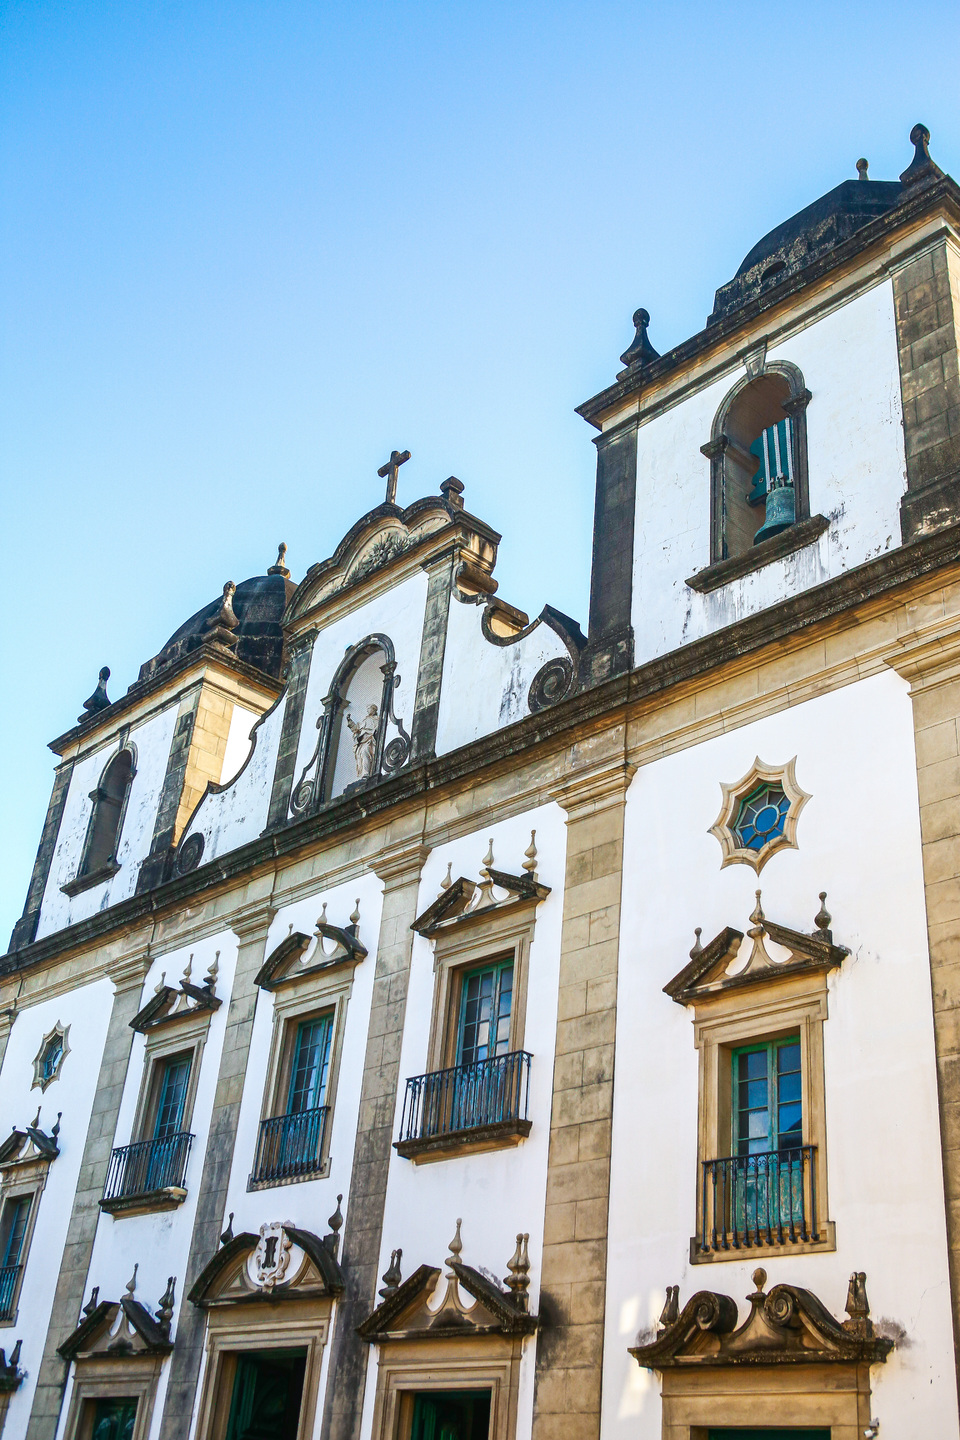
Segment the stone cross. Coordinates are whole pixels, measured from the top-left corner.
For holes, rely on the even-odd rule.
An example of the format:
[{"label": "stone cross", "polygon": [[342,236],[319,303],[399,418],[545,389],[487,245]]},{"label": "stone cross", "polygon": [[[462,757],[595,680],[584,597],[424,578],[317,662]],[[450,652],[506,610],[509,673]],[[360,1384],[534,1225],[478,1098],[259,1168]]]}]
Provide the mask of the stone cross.
[{"label": "stone cross", "polygon": [[397,483],[397,473],[400,466],[411,458],[411,454],[408,450],[399,453],[395,450],[391,452],[390,460],[377,471],[379,477],[387,479],[386,494],[386,503],[395,503]]}]

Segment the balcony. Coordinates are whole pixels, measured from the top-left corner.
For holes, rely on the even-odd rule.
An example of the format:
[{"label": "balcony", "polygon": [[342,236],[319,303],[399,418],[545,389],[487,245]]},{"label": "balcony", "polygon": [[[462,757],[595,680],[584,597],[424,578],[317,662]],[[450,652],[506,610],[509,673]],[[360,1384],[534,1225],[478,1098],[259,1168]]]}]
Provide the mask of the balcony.
[{"label": "balcony", "polygon": [[18,1264],[0,1267],[0,1322],[14,1321],[16,1314],[16,1303],[19,1281],[23,1266]]},{"label": "balcony", "polygon": [[818,1224],[817,1201],[816,1146],[804,1146],[791,1149],[703,1161],[699,1233],[691,1248],[693,1261],[732,1257],[738,1253],[759,1251],[770,1247],[815,1248],[828,1242],[827,1227]]},{"label": "balcony", "polygon": [[330,1107],[323,1106],[296,1113],[266,1119],[261,1122],[254,1168],[249,1181],[249,1189],[290,1182],[319,1174],[323,1168],[325,1143]]},{"label": "balcony", "polygon": [[418,1162],[441,1158],[454,1153],[465,1153],[519,1144],[530,1132],[531,1122],[527,1117],[531,1054],[519,1051],[407,1079],[400,1138],[394,1146],[400,1155]]},{"label": "balcony", "polygon": [[171,1209],[181,1204],[186,1197],[184,1181],[193,1135],[187,1132],[178,1132],[165,1138],[139,1142],[113,1150],[100,1206],[106,1212],[115,1214]]}]

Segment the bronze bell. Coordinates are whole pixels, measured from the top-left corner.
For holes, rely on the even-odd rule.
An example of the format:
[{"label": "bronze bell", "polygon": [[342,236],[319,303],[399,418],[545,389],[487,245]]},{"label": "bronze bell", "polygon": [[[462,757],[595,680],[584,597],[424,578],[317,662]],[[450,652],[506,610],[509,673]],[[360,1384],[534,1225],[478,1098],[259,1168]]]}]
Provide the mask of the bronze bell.
[{"label": "bronze bell", "polygon": [[796,519],[795,492],[792,480],[786,475],[771,478],[768,488],[764,525],[756,532],[753,544],[758,544],[780,533],[794,524]]}]

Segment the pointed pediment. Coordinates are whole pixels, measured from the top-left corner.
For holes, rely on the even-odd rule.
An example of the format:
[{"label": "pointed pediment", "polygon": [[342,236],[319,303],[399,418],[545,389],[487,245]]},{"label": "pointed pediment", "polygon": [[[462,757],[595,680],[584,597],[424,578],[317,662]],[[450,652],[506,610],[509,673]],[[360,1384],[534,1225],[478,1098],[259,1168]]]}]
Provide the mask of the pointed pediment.
[{"label": "pointed pediment", "polygon": [[321,918],[312,937],[297,931],[291,931],[265,961],[257,975],[255,983],[261,988],[271,991],[287,983],[343,965],[360,963],[368,954],[366,947],[359,941],[355,923],[343,928],[330,924]]},{"label": "pointed pediment", "polygon": [[209,1015],[221,1007],[222,1000],[216,996],[215,990],[219,967],[219,951],[208,971],[203,986],[194,985],[191,980],[193,959],[192,954],[177,986],[166,985],[164,975],[156,987],[154,995],[129,1023],[131,1028],[140,1033],[148,1033],[157,1029]]},{"label": "pointed pediment", "polygon": [[839,1323],[811,1291],[787,1284],[778,1284],[765,1294],[766,1273],[761,1269],[753,1274],[757,1289],[747,1297],[751,1310],[738,1329],[738,1307],[731,1297],[706,1290],[696,1293],[676,1316],[670,1318],[653,1341],[629,1349],[641,1367],[657,1370],[687,1366],[725,1366],[794,1363],[873,1363],[885,1360],[894,1342],[875,1333],[866,1303],[865,1277],[861,1272],[852,1276],[847,1305],[849,1320]]},{"label": "pointed pediment", "polygon": [[16,1127],[0,1146],[0,1171],[8,1173],[37,1164],[49,1164],[60,1154],[58,1142],[60,1123],[60,1114],[49,1136],[39,1128],[39,1111],[34,1123],[21,1130]]},{"label": "pointed pediment", "polygon": [[334,1235],[324,1239],[289,1224],[280,1222],[262,1226],[259,1234],[242,1232],[220,1248],[201,1273],[188,1295],[189,1301],[201,1308],[296,1299],[312,1299],[339,1295],[344,1287],[343,1275],[336,1258]]},{"label": "pointed pediment", "polygon": [[[483,873],[484,878],[478,883],[463,877],[451,882],[443,892],[413,923],[411,929],[426,937],[431,937],[450,928],[480,921],[499,911],[539,903],[551,893],[550,888],[529,875],[517,876],[488,867]],[[496,889],[505,892],[502,896],[495,895]]]},{"label": "pointed pediment", "polygon": [[66,1361],[91,1358],[121,1360],[136,1358],[145,1354],[163,1355],[169,1353],[173,1347],[168,1335],[142,1304],[129,1296],[125,1296],[118,1302],[100,1302],[85,1316],[72,1334],[57,1350]]},{"label": "pointed pediment", "polygon": [[[790,976],[830,970],[839,966],[850,952],[847,948],[833,943],[832,933],[822,922],[831,920],[822,907],[816,923],[821,927],[812,935],[769,921],[760,907],[760,891],[747,935],[753,943],[744,964],[735,965],[741,959],[743,932],[728,926],[704,947],[700,945],[698,929],[696,943],[690,954],[690,961],[662,990],[683,1006],[738,988]],[[783,956],[771,955],[765,943],[767,939],[787,953]]]},{"label": "pointed pediment", "polygon": [[493,1334],[516,1335],[536,1332],[540,1320],[520,1307],[513,1295],[471,1267],[457,1262],[448,1262],[448,1272],[442,1279],[440,1268],[423,1265],[391,1294],[358,1328],[358,1333],[370,1343],[397,1340],[476,1337]]}]

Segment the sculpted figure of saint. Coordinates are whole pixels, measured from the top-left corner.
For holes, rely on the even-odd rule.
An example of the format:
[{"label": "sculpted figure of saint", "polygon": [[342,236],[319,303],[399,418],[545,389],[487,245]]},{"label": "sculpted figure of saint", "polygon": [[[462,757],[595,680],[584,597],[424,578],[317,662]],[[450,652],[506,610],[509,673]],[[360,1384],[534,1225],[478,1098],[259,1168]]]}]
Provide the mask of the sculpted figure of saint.
[{"label": "sculpted figure of saint", "polygon": [[360,722],[355,721],[347,713],[346,722],[352,734],[355,753],[355,760],[358,779],[368,778],[372,775],[376,756],[377,733],[379,728],[378,715],[378,707],[371,703],[367,708],[367,714]]}]

